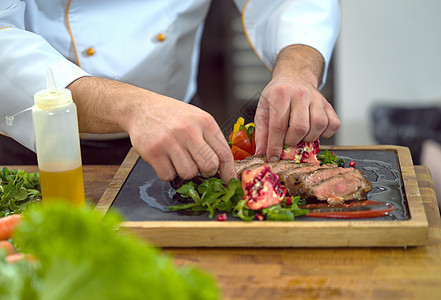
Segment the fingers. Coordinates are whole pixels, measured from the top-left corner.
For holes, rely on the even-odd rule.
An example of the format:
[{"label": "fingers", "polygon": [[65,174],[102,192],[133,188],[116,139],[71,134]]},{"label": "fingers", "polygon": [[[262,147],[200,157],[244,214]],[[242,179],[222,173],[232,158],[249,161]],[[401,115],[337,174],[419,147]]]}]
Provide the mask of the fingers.
[{"label": "fingers", "polygon": [[297,145],[301,141],[313,141],[317,139],[321,136],[325,137],[329,137],[336,133],[340,126],[340,120],[333,108],[320,93],[316,90],[303,87],[294,88],[282,84],[277,86],[269,86],[265,93],[269,97],[261,97],[255,119],[256,127],[256,153],[267,153],[267,158],[279,157],[284,143],[291,146]]},{"label": "fingers", "polygon": [[269,111],[269,124],[268,139],[267,150],[266,154],[269,161],[274,161],[279,159],[282,151],[286,133],[288,127],[289,119],[289,110],[284,107],[288,101],[285,102],[281,101],[275,101],[275,106],[271,105]]},{"label": "fingers", "polygon": [[255,125],[255,134],[256,152],[255,150],[256,155],[261,155],[266,153],[266,151],[268,140],[268,108],[267,103],[264,98],[261,97],[257,107],[254,121]]},{"label": "fingers", "polygon": [[309,112],[310,104],[309,99],[298,99],[296,100],[291,100],[290,113],[289,127],[286,134],[285,140],[285,144],[292,146],[297,145],[306,136],[310,129],[310,125],[309,121],[310,117]]},{"label": "fingers", "polygon": [[341,122],[337,114],[331,105],[327,102],[324,108],[324,109],[328,117],[328,123],[326,128],[323,132],[321,136],[325,137],[323,138],[328,138],[334,135],[338,130],[340,128]]},{"label": "fingers", "polygon": [[325,111],[320,100],[316,101],[312,101],[309,110],[309,123],[310,125],[309,130],[303,138],[304,141],[313,141],[319,138],[328,125],[328,116]]},{"label": "fingers", "polygon": [[232,178],[237,178],[237,174],[234,165],[234,159],[230,148],[228,144],[221,131],[215,122],[204,133],[204,138],[207,143],[207,146],[211,149],[218,158],[220,177],[224,182],[228,182]]}]

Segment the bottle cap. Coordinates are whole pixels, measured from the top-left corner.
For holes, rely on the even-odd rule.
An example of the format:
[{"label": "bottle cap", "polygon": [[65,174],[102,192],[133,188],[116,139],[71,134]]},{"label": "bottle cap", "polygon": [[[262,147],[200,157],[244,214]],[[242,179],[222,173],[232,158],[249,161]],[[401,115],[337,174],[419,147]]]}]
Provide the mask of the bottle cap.
[{"label": "bottle cap", "polygon": [[66,89],[57,89],[54,79],[52,69],[48,67],[47,72],[47,89],[39,91],[34,95],[35,108],[43,110],[49,110],[59,108],[68,105],[73,102],[72,97],[70,90]]}]

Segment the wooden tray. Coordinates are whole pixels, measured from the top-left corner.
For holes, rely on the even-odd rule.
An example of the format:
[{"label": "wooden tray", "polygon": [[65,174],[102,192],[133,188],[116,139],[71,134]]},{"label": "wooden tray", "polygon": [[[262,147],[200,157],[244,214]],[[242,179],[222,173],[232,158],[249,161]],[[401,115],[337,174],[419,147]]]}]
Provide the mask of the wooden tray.
[{"label": "wooden tray", "polygon": [[[291,222],[244,222],[240,220],[223,222],[211,221],[207,219],[181,220],[176,216],[174,221],[149,219],[138,221],[129,221],[123,222],[121,228],[130,231],[160,247],[392,247],[425,245],[427,241],[428,224],[417,182],[409,149],[405,147],[384,145],[380,146],[323,146],[332,151],[390,151],[395,155],[401,184],[401,188],[408,214],[407,219],[399,220],[386,220],[379,218],[358,220],[312,219],[297,219]],[[139,189],[139,186],[130,187],[127,181],[140,157],[132,148],[98,203],[95,209],[105,214],[111,209],[115,200],[122,189]],[[135,199],[124,199],[125,202],[129,203]]]}]

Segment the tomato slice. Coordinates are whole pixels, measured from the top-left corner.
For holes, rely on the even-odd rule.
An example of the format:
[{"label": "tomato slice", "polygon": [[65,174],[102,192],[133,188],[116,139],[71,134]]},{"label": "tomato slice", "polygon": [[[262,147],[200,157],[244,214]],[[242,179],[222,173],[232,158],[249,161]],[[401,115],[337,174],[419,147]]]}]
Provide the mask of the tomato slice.
[{"label": "tomato slice", "polygon": [[231,147],[234,159],[235,160],[241,160],[246,158],[250,156],[251,156],[251,154],[234,145],[231,146]]},{"label": "tomato slice", "polygon": [[246,131],[247,130],[240,130],[236,135],[234,138],[234,142],[233,144],[239,148],[251,154],[253,154],[254,153],[252,144],[250,140]]}]

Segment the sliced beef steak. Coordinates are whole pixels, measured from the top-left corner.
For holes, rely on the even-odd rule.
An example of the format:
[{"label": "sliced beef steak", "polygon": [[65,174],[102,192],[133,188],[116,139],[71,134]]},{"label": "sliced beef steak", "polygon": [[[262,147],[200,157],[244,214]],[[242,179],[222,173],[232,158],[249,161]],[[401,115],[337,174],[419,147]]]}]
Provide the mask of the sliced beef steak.
[{"label": "sliced beef steak", "polygon": [[286,189],[288,194],[292,196],[299,196],[306,199],[312,199],[314,198],[321,201],[327,201],[331,204],[336,204],[348,200],[361,200],[366,199],[366,195],[372,188],[371,183],[365,179],[361,171],[351,168],[346,169],[342,168],[328,168],[330,169],[320,170],[303,174],[293,174],[285,184]]},{"label": "sliced beef steak", "polygon": [[239,176],[243,173],[242,172],[248,169],[252,166],[255,165],[260,166],[266,163],[267,161],[265,156],[263,155],[254,155],[241,160],[237,160],[233,163],[235,163],[235,168],[238,176]]}]

